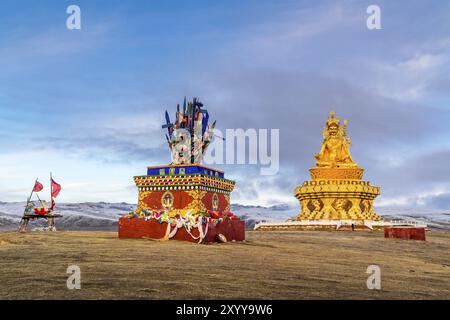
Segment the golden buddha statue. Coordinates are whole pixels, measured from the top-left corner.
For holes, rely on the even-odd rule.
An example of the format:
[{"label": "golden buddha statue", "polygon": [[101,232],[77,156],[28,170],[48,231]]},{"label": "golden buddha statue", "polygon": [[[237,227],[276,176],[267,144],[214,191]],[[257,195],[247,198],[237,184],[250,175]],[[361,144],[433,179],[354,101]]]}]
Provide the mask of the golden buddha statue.
[{"label": "golden buddha statue", "polygon": [[323,141],[321,149],[319,153],[314,156],[317,160],[316,167],[357,167],[357,164],[353,160],[350,154],[349,148],[350,144],[350,138],[346,136],[346,132],[347,120],[344,120],[344,126],[341,128],[339,119],[335,118],[335,113],[330,111],[330,116],[327,120],[327,122],[323,132]]},{"label": "golden buddha statue", "polygon": [[373,201],[380,191],[378,187],[371,186],[368,181],[362,181],[363,171],[353,160],[350,153],[350,139],[346,133],[347,121],[345,120],[342,125],[334,112],[331,112],[323,131],[323,142],[319,153],[315,155],[316,161],[316,167],[310,169],[312,181],[306,181],[295,189],[295,195],[299,200],[302,208],[297,220],[351,220],[358,224],[368,220],[383,220],[373,212]]}]

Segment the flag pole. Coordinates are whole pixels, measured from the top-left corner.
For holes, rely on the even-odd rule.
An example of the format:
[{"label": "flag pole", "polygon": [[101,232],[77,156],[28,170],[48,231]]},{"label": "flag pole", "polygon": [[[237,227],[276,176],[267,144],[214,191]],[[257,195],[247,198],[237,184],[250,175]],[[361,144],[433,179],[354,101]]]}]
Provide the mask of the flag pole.
[{"label": "flag pole", "polygon": [[53,207],[53,195],[52,197],[53,191],[52,175],[52,172],[50,172],[50,206],[52,209],[53,211],[52,205]]},{"label": "flag pole", "polygon": [[31,199],[31,197],[34,191],[33,192],[34,188],[34,185],[35,187],[37,180],[38,182],[38,178],[36,178],[35,183],[33,186],[32,190],[29,197],[28,196],[27,202],[27,206],[28,204]]},{"label": "flag pole", "polygon": [[38,194],[37,195],[39,201],[40,201],[42,208],[45,208],[44,204],[40,198]]},{"label": "flag pole", "polygon": [[33,193],[34,187],[35,186],[37,181],[38,181],[38,178],[36,178],[35,183],[33,186],[32,190],[29,197],[28,196],[27,201],[24,211],[24,216],[25,214],[27,209]]}]

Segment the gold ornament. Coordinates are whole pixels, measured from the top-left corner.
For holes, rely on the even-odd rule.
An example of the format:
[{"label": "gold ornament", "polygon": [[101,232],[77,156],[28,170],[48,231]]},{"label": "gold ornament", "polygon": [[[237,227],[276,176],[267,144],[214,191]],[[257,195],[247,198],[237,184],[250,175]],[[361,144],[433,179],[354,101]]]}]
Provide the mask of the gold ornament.
[{"label": "gold ornament", "polygon": [[163,208],[166,210],[172,210],[173,208],[174,200],[174,196],[172,192],[168,191],[167,191],[162,195],[161,200],[162,209]]}]

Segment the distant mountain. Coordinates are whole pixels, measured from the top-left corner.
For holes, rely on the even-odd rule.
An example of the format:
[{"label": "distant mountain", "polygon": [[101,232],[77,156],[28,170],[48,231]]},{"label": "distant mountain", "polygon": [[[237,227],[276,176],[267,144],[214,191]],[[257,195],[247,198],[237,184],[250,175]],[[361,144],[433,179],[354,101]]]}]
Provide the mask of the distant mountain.
[{"label": "distant mountain", "polygon": [[[64,216],[56,221],[57,228],[63,230],[116,230],[118,220],[120,216],[135,209],[137,205],[124,203],[87,202],[85,203],[62,203],[56,205],[56,211]],[[293,207],[283,204],[269,207],[257,206],[250,206],[238,204],[232,204],[231,211],[241,218],[246,221],[246,226],[251,229],[257,222],[284,221],[297,215],[300,208]],[[391,208],[379,207],[376,212],[388,219],[402,219],[415,220],[427,223],[432,228],[450,230],[450,210],[444,210],[417,208]],[[0,230],[17,230],[25,206],[25,202],[0,202]],[[36,222],[30,223],[30,228],[38,228],[44,226],[44,221]]]},{"label": "distant mountain", "polygon": [[[56,220],[56,224],[57,228],[67,230],[116,230],[119,217],[126,213],[134,210],[137,206],[126,203],[109,203],[99,202],[97,203],[88,202],[84,203],[64,203],[56,205],[56,212],[64,216]],[[20,202],[10,203],[0,202],[0,230],[8,230],[17,229],[24,210],[25,202]],[[38,228],[45,225],[45,221],[30,221],[30,228]]]},{"label": "distant mountain", "polygon": [[383,218],[392,220],[399,219],[404,219],[423,222],[427,224],[429,228],[435,229],[450,230],[450,210],[443,209],[421,208],[401,208],[385,207],[377,208],[376,212],[382,216]]},{"label": "distant mountain", "polygon": [[246,221],[246,228],[253,228],[257,222],[284,221],[288,220],[287,219],[295,217],[298,213],[299,209],[289,207],[288,205],[275,205],[270,207],[256,206],[249,206],[237,204],[231,204],[231,211],[237,216]]}]

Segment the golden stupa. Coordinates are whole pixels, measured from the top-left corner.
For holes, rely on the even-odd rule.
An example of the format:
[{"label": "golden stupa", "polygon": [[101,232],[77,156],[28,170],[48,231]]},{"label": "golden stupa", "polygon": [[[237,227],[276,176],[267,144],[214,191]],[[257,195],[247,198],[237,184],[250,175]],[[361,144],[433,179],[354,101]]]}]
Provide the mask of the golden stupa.
[{"label": "golden stupa", "polygon": [[300,201],[301,211],[296,220],[350,220],[363,222],[369,220],[375,221],[383,219],[373,212],[373,201],[380,193],[380,188],[371,186],[370,182],[362,180],[364,169],[359,167],[353,160],[349,152],[350,140],[346,133],[347,119],[341,124],[334,112],[331,112],[323,132],[323,142],[320,152],[315,155],[316,161],[316,167],[310,169],[311,181],[306,181],[295,189],[295,196]]}]

